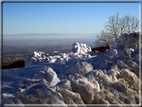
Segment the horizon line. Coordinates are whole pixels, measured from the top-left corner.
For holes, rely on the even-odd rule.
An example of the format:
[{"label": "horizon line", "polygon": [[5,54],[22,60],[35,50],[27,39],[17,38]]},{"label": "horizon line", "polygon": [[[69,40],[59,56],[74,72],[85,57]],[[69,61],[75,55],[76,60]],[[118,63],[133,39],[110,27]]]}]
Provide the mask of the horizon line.
[{"label": "horizon line", "polygon": [[82,34],[69,34],[55,33],[24,33],[26,34],[22,33],[24,34],[4,34],[1,36],[17,36],[24,35],[22,36],[26,35],[24,36],[28,35],[32,35],[30,36],[35,35],[98,35],[100,33],[96,33]]}]

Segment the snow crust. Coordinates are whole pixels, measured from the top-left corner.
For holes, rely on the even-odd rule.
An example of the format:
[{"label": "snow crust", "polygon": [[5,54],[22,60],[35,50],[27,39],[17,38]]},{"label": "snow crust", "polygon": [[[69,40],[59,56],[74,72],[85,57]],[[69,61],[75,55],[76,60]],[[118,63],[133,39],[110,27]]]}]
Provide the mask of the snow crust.
[{"label": "snow crust", "polygon": [[[74,43],[72,46],[72,52],[68,53],[61,53],[55,56],[50,55],[43,52],[34,52],[29,56],[25,59],[25,63],[26,67],[22,68],[11,69],[3,70],[3,84],[5,84],[3,87],[3,104],[20,104],[20,106],[24,106],[24,104],[44,104],[46,107],[46,104],[60,104],[60,106],[69,106],[66,104],[72,104],[72,106],[77,106],[77,104],[81,104],[82,106],[86,106],[86,104],[114,104],[118,105],[127,104],[139,104],[140,101],[139,96],[139,82],[142,80],[139,80],[139,60],[141,60],[141,54],[139,54],[139,39],[139,33],[133,33],[129,34],[124,34],[120,36],[115,40],[115,44],[111,49],[107,49],[106,52],[92,52],[90,47],[85,44],[81,43]],[[9,82],[12,84],[6,85],[5,83]]]}]

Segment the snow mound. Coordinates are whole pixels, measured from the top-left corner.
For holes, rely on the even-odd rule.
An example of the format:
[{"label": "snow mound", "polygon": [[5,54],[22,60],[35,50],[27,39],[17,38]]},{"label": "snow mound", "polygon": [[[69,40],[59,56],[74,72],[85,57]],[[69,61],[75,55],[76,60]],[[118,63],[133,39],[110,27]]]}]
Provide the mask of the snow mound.
[{"label": "snow mound", "polygon": [[91,48],[85,44],[81,43],[77,43],[77,42],[73,44],[72,47],[72,51],[75,52],[84,53],[91,52]]},{"label": "snow mound", "polygon": [[38,84],[36,85],[35,85],[31,87],[26,90],[25,91],[25,92],[18,95],[17,98],[21,100],[23,104],[61,104],[66,105],[64,102],[64,101],[61,95],[53,90],[53,89],[48,88],[45,84]]},{"label": "snow mound", "polygon": [[47,68],[48,67],[43,67],[41,71],[37,74],[35,74],[34,78],[36,79],[40,79],[44,78],[46,82],[48,82],[50,86],[53,86],[57,84],[60,80],[57,76],[58,75],[54,72],[56,71],[53,71],[53,69],[49,67]]},{"label": "snow mound", "polygon": [[72,74],[72,75],[76,73],[83,74],[87,73],[93,70],[93,66],[89,63],[85,62],[87,61],[82,62],[79,61],[75,62],[71,65],[68,66],[67,64],[62,71],[62,74]]},{"label": "snow mound", "polygon": [[139,61],[141,61],[141,54],[139,54],[139,46],[138,42],[139,38],[139,33],[132,33],[130,34],[124,34],[116,39],[114,43],[115,43],[114,47],[111,47],[111,49],[107,49],[106,52],[92,52],[90,47],[85,44],[79,43],[74,43],[72,48],[72,52],[66,53],[61,53],[57,55],[53,56],[42,52],[34,52],[28,57],[25,60],[26,67],[22,68],[14,69],[8,69],[3,71],[3,77],[4,75],[3,82],[4,86],[3,87],[3,104],[20,104],[20,106],[25,106],[25,104],[42,104],[46,106],[49,104],[61,104],[58,106],[70,106],[66,104],[71,104],[71,106],[83,106],[87,106],[87,104],[108,104],[111,106],[123,106],[123,104],[128,104],[128,106],[140,106],[137,104],[142,103],[139,93],[142,90],[139,90],[139,84],[141,81],[139,78],[139,70],[140,68]]},{"label": "snow mound", "polygon": [[80,94],[82,99],[84,102],[85,103],[89,104],[90,102],[91,104],[94,98],[95,91],[100,91],[100,88],[98,83],[96,81],[96,84],[93,84],[87,80],[87,78],[80,76],[76,76],[76,78],[72,76],[70,76],[72,89],[73,91],[79,93]]},{"label": "snow mound", "polygon": [[139,36],[142,36],[142,34],[134,32],[135,33],[131,33],[129,34],[125,33],[122,35],[115,39],[115,41],[113,45],[116,47],[121,45],[125,45],[123,44],[127,45],[127,47],[139,46]]},{"label": "snow mound", "polygon": [[46,54],[43,52],[36,52],[36,51],[34,52],[29,56],[25,59],[25,66],[36,65],[44,63],[62,63],[67,62],[67,61],[76,57],[76,58],[80,58],[80,59],[84,58],[88,58],[92,57],[88,54],[86,53],[91,52],[91,47],[87,46],[86,44],[80,43],[74,43],[72,46],[72,52],[65,54],[67,53],[62,53],[59,55],[54,56],[47,54]]}]

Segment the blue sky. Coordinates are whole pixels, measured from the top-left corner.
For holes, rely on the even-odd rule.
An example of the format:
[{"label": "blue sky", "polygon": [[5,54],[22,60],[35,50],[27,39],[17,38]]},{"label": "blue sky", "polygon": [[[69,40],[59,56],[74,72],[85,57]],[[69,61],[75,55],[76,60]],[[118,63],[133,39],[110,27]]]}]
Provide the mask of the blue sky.
[{"label": "blue sky", "polygon": [[108,19],[108,17],[117,13],[118,12],[120,16],[120,17],[125,15],[128,14],[136,17],[139,18],[139,8],[140,4],[138,3],[3,3],[3,34],[6,35],[21,34],[38,33],[45,34],[49,33],[66,34],[91,34],[100,33],[104,28],[104,24]]}]

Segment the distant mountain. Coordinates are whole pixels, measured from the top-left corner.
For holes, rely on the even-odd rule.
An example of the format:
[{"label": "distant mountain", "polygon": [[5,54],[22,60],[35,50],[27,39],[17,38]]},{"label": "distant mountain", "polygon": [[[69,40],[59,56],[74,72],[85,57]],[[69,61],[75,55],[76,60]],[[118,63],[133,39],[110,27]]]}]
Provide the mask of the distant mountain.
[{"label": "distant mountain", "polygon": [[48,35],[52,36],[50,35],[55,36],[60,35],[58,36],[63,35],[98,35],[100,33],[96,33],[92,34],[94,33],[88,34],[65,34],[51,33],[42,34],[40,33],[29,33],[25,34],[20,34],[6,35],[2,35],[5,36],[50,36]]}]

